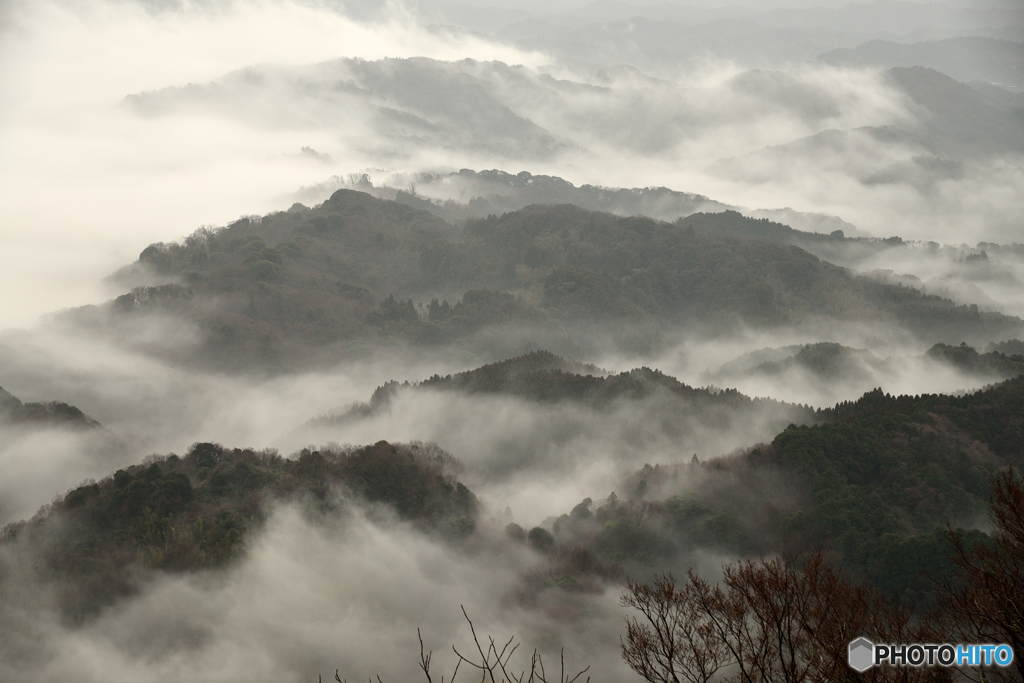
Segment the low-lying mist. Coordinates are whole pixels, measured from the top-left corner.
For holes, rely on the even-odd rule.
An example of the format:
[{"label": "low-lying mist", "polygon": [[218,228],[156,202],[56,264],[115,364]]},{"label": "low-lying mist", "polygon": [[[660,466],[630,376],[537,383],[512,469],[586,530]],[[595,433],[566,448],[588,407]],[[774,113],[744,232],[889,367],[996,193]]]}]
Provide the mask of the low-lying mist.
[{"label": "low-lying mist", "polygon": [[706,422],[687,414],[686,401],[678,401],[666,394],[639,401],[624,399],[601,411],[566,401],[552,405],[499,396],[463,395],[450,391],[400,389],[385,408],[371,417],[334,422],[319,421],[289,435],[284,443],[318,443],[326,441],[365,443],[387,438],[402,441],[421,439],[436,442],[467,464],[462,478],[473,491],[499,509],[509,506],[517,521],[528,528],[565,512],[585,497],[604,498],[624,477],[648,464],[688,461],[696,452],[702,460],[771,438],[791,421],[800,419],[796,412],[781,406],[766,406],[761,410],[705,415]]},{"label": "low-lying mist", "polygon": [[[542,610],[524,610],[504,600],[516,581],[539,557],[530,549],[501,542],[498,528],[490,529],[469,548],[451,548],[377,512],[369,516],[354,504],[340,521],[311,521],[298,506],[283,504],[274,511],[263,531],[251,539],[245,559],[226,570],[188,575],[164,574],[145,584],[141,594],[122,600],[82,627],[64,625],[38,590],[16,593],[26,576],[7,578],[0,625],[5,635],[0,666],[3,678],[40,680],[57,677],[86,681],[124,681],[156,677],[168,681],[276,680],[297,682],[332,677],[335,669],[350,677],[380,675],[383,680],[412,680],[418,676],[417,628],[421,628],[425,647],[436,652],[432,673],[449,675],[455,664],[452,643],[468,656],[474,647],[459,605],[472,617],[478,635],[506,639],[515,633],[526,651],[538,648],[552,666],[564,645],[568,665],[591,666],[603,676],[628,676],[617,654],[618,592],[613,588],[600,594],[579,596],[575,618],[554,620]],[[528,668],[528,654],[519,658],[519,666]]]}]

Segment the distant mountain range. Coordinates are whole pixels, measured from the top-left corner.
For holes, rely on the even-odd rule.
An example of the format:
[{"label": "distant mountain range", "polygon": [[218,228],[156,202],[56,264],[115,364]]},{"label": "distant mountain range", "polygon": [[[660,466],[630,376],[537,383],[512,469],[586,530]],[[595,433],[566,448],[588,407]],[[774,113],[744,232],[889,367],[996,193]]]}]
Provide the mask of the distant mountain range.
[{"label": "distant mountain range", "polygon": [[[142,117],[201,111],[267,129],[325,130],[337,135],[338,144],[384,164],[405,164],[425,153],[528,163],[610,158],[619,153],[666,159],[710,135],[728,135],[728,122],[770,112],[789,121],[802,136],[760,147],[756,144],[699,164],[721,178],[759,183],[824,172],[851,176],[865,186],[904,185],[926,196],[944,182],[964,180],[976,164],[1024,153],[1024,113],[1012,92],[990,84],[970,86],[924,66],[889,68],[872,88],[882,88],[890,102],[873,116],[849,118],[849,111],[870,110],[877,104],[852,105],[864,95],[857,87],[841,92],[805,75],[758,69],[742,72],[712,88],[653,79],[631,67],[608,69],[590,76],[559,78],[525,67],[469,60],[454,62],[417,58],[372,60],[343,59],[305,66],[259,65],[231,73],[214,81],[128,95],[124,104]],[[591,208],[672,218],[664,211],[720,210],[721,206],[701,195],[670,194],[652,189],[644,196],[603,196],[580,187],[573,192],[550,186],[496,188],[482,173],[475,178],[457,178],[452,192],[469,191],[485,200],[479,206],[446,216],[451,219],[486,210],[503,211],[512,208],[501,198],[513,192],[548,203],[551,194],[574,195],[566,200]],[[326,151],[309,148],[302,158],[323,159]],[[982,45],[1006,45],[1019,52],[1019,43],[991,41]],[[904,112],[893,110],[902,98]],[[743,116],[754,101],[758,108]]]},{"label": "distant mountain range", "polygon": [[[798,370],[805,372],[822,382],[876,381],[880,377],[896,375],[899,367],[912,359],[905,357],[880,358],[867,349],[855,349],[832,342],[819,343],[761,350],[744,355],[705,375],[708,381],[727,384],[739,377],[761,376],[772,377]],[[936,344],[921,358],[931,359],[961,371],[966,375],[988,381],[1001,381],[1024,374],[1024,356],[1019,351],[1020,340],[1011,340],[1000,345],[990,344],[988,352],[979,353],[976,349],[965,344],[958,345]],[[995,349],[1005,349],[1011,353],[1001,352]]]},{"label": "distant mountain range", "polygon": [[[718,162],[718,172],[755,181],[764,181],[769,170],[784,166],[787,160],[824,160],[826,165],[836,163],[841,158],[864,185],[902,184],[911,186],[924,193],[934,192],[939,182],[962,179],[968,171],[963,162],[980,158],[1024,153],[1024,109],[998,100],[938,72],[924,67],[891,68],[885,72],[886,78],[910,99],[922,114],[909,124],[864,127],[850,130],[829,130],[779,146],[762,149],[751,154]],[[887,148],[889,158],[865,163],[857,159],[857,149],[878,144]]]},{"label": "distant mountain range", "polygon": [[938,71],[956,80],[966,82],[975,81],[1015,89],[1018,93],[1024,86],[1024,43],[1020,42],[1024,33],[1015,40],[1000,40],[991,38],[967,36],[907,44],[876,39],[853,48],[842,48],[823,53],[819,58],[822,62],[838,66],[887,68],[900,67],[924,67]]},{"label": "distant mountain range", "polygon": [[[886,41],[893,45],[942,40],[1021,39],[1024,13],[1012,8],[959,8],[937,3],[882,1],[817,7],[699,6],[666,2],[643,4],[598,0],[570,10],[551,8],[482,9],[462,2],[421,2],[421,16],[426,22],[483,32],[522,48],[542,50],[576,66],[595,69],[624,63],[657,73],[694,65],[709,59],[727,60],[751,68],[773,68],[789,63],[813,61],[817,55],[862,49],[863,45]],[[978,54],[988,48],[971,45],[951,48],[960,52],[960,60],[949,59],[947,46],[919,48],[928,56],[938,55],[942,65],[961,62],[961,68],[978,62]],[[876,64],[882,66],[939,66],[921,61]]]}]

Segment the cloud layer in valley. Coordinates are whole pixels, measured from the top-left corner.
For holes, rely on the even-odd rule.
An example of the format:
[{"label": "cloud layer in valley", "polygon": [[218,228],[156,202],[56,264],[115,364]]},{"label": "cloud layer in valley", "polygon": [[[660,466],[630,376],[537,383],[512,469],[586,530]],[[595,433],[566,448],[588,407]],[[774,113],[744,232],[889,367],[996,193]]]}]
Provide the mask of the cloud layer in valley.
[{"label": "cloud layer in valley", "polygon": [[[146,584],[141,594],[120,602],[82,627],[61,624],[38,591],[6,596],[0,609],[0,629],[5,633],[0,668],[2,677],[29,680],[70,677],[80,681],[124,681],[155,677],[168,681],[276,680],[296,682],[331,678],[336,668],[349,677],[379,675],[385,680],[414,680],[419,676],[416,628],[422,626],[425,648],[435,650],[432,673],[449,675],[454,665],[451,644],[469,656],[474,645],[459,606],[464,605],[481,637],[491,634],[503,640],[516,633],[528,652],[538,646],[550,665],[558,660],[558,647],[565,644],[567,664],[628,676],[617,654],[617,592],[586,596],[587,611],[572,621],[556,623],[541,611],[528,611],[502,603],[517,577],[539,559],[530,549],[501,542],[493,527],[468,549],[451,548],[409,527],[351,505],[342,521],[311,521],[298,505],[281,505],[270,518],[264,531],[252,541],[247,558],[228,570],[198,575],[166,575]],[[528,668],[529,655],[518,655],[517,666]],[[25,577],[14,577],[6,582],[9,589]]]}]

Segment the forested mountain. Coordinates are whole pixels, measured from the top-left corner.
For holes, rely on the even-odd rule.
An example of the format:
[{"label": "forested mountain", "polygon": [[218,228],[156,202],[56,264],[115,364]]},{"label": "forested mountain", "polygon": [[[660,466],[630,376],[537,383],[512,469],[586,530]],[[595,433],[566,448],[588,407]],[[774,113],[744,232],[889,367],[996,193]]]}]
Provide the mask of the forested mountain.
[{"label": "forested mountain", "polygon": [[785,428],[772,442],[720,460],[645,466],[604,502],[584,501],[569,513],[546,524],[555,542],[563,546],[582,545],[597,556],[633,564],[690,564],[695,547],[726,549],[739,554],[774,552],[803,553],[822,546],[838,553],[844,566],[855,576],[912,602],[928,602],[932,587],[923,571],[940,580],[950,575],[950,550],[941,532],[946,523],[972,527],[985,515],[992,473],[1024,466],[1024,377],[961,397],[935,395],[895,397],[878,390],[821,412],[822,424]]},{"label": "forested mountain", "polygon": [[30,520],[7,525],[0,533],[0,595],[12,601],[27,579],[53,589],[62,615],[73,622],[84,620],[120,598],[133,594],[155,570],[178,572],[220,568],[243,552],[246,543],[265,521],[273,503],[297,502],[311,518],[340,518],[353,503],[384,505],[425,532],[457,540],[473,532],[479,506],[475,497],[456,477],[460,462],[431,443],[391,444],[383,442],[359,448],[326,447],[315,451],[304,450],[293,459],[282,458],[275,450],[232,449],[209,443],[192,444],[186,455],[149,456],[142,464],[122,469],[100,481],[88,481],[43,508]]},{"label": "forested mountain", "polygon": [[[702,549],[740,553],[809,551],[822,545],[835,551],[852,575],[912,601],[928,601],[923,570],[940,579],[952,570],[940,528],[946,522],[971,525],[986,508],[989,476],[1005,467],[1024,467],[1024,380],[1019,378],[967,396],[891,396],[878,391],[814,414],[816,425],[788,426],[771,441],[722,459],[647,465],[601,503],[586,499],[566,514],[528,532],[512,523],[507,530],[511,542],[527,542],[546,557],[510,591],[510,597],[528,607],[546,590],[595,590],[639,568],[689,562]],[[298,502],[311,518],[344,515],[350,501],[382,504],[427,533],[455,541],[473,534],[479,506],[474,495],[456,479],[464,466],[434,444],[378,444],[361,448],[329,446],[284,459],[273,450],[229,449],[213,443],[194,444],[185,456],[152,456],[99,482],[88,481],[43,508],[31,521],[7,525],[0,539],[4,591],[18,590],[18,578],[31,565],[37,579],[59,587],[57,599],[65,618],[78,622],[135,591],[156,571],[190,571],[219,568],[241,554],[274,502]],[[605,377],[573,375],[559,368],[590,370],[547,354],[536,354],[453,376],[428,380],[421,385],[433,389],[511,393],[536,400],[582,400],[594,406],[659,390],[690,397],[692,404],[738,404],[751,401],[730,391],[715,395],[685,387],[653,371],[638,371]],[[380,405],[390,388],[385,386],[374,397]]]},{"label": "forested mountain", "polygon": [[[931,342],[989,341],[1020,329],[1020,320],[852,274],[798,248],[759,237],[794,234],[788,226],[746,218],[734,212],[692,215],[670,224],[643,217],[619,217],[566,205],[533,207],[454,226],[423,210],[341,189],[322,205],[240,220],[221,230],[201,229],[180,244],[154,244],[143,251],[133,269],[136,276],[162,279],[169,284],[135,288],[102,311],[81,309],[68,318],[101,326],[108,319],[123,326],[150,313],[168,314],[198,327],[204,342],[197,360],[224,367],[262,366],[276,369],[364,352],[365,345],[396,339],[426,347],[469,339],[485,330],[515,323],[526,347],[566,348],[611,339],[615,346],[633,353],[656,350],[659,331],[681,324],[723,331],[742,324],[765,328],[817,319],[893,323]],[[813,239],[828,240],[842,237],[814,235]]]},{"label": "forested mountain", "polygon": [[[339,178],[319,186],[304,189],[298,193],[300,197],[344,185],[346,189],[353,189],[429,211],[450,222],[515,211],[533,204],[572,204],[590,210],[607,212],[625,216],[642,215],[662,220],[671,220],[701,211],[712,212],[734,208],[698,194],[677,191],[662,187],[632,188],[610,188],[587,185],[576,186],[560,177],[532,174],[526,171],[514,174],[495,169],[478,172],[468,169],[450,173],[424,173],[392,180],[376,188],[366,175],[345,180]],[[793,211],[795,219],[804,215]]]},{"label": "forested mountain", "polygon": [[[828,262],[861,271],[875,279],[909,286],[966,304],[1018,315],[1024,310],[1013,304],[1012,292],[1024,286],[1024,245],[985,242],[972,246],[903,240],[900,236],[867,237],[855,226],[829,214],[799,212],[792,209],[736,209],[694,194],[662,188],[608,188],[585,185],[577,187],[561,178],[521,172],[516,175],[496,170],[478,172],[466,169],[451,173],[424,173],[391,178],[376,187],[367,176],[339,178],[303,190],[298,197],[316,197],[336,188],[353,189],[426,210],[450,222],[518,210],[535,203],[550,204],[566,203],[625,216],[642,215],[671,222],[698,212],[712,213],[736,210],[761,222],[720,221],[706,224],[708,228],[732,234],[767,239],[797,246]],[[873,184],[910,181],[927,190],[947,171],[961,174],[957,163],[922,157],[905,162],[899,167],[910,172],[905,178],[891,169],[866,171],[864,175]]]},{"label": "forested mountain", "polygon": [[548,352],[534,352],[523,356],[483,366],[470,371],[443,376],[435,375],[416,384],[389,382],[376,390],[368,403],[357,404],[341,415],[319,417],[307,423],[307,427],[321,427],[347,422],[391,410],[392,398],[400,391],[441,391],[467,395],[482,394],[511,397],[542,404],[563,402],[588,408],[599,414],[612,415],[616,408],[631,404],[644,406],[645,417],[663,433],[675,438],[698,424],[704,428],[725,431],[764,418],[778,430],[786,423],[813,423],[819,419],[816,411],[806,406],[794,405],[770,399],[752,398],[730,389],[693,388],[661,372],[646,367],[616,374],[607,373],[595,367],[565,360]]},{"label": "forested mountain", "polygon": [[772,377],[796,370],[804,371],[821,381],[846,381],[877,378],[897,375],[900,366],[912,360],[934,360],[946,366],[962,371],[964,375],[990,381],[1000,381],[1024,374],[1024,355],[992,351],[981,353],[964,343],[956,346],[939,343],[934,345],[921,357],[900,356],[880,358],[869,350],[852,348],[832,342],[819,343],[772,349],[763,349],[733,360],[705,376],[711,381],[722,383],[743,376],[761,375]]},{"label": "forested mountain", "polygon": [[47,426],[65,426],[79,428],[91,428],[100,427],[100,423],[84,414],[80,409],[66,403],[53,401],[49,402],[36,402],[24,403],[15,396],[0,387],[0,425],[14,425],[21,424]]}]

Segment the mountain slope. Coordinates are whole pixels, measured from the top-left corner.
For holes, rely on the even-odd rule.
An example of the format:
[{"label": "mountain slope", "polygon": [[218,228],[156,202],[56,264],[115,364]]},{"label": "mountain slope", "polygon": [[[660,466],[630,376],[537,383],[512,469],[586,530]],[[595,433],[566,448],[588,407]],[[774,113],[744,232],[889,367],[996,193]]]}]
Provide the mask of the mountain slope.
[{"label": "mountain slope", "polygon": [[[895,324],[931,342],[987,341],[1016,334],[1020,320],[963,306],[904,287],[855,276],[794,246],[758,238],[794,235],[787,226],[746,218],[734,212],[692,215],[670,224],[643,217],[619,217],[566,205],[531,207],[454,226],[425,211],[341,189],[317,209],[298,208],[259,219],[242,219],[219,231],[200,230],[181,244],[156,244],[145,249],[132,269],[137,277],[162,278],[166,285],[136,288],[103,310],[82,310],[69,316],[84,324],[126,326],[151,314],[171,315],[199,329],[201,348],[166,350],[193,361],[235,368],[258,365],[272,369],[317,363],[393,339],[425,346],[449,345],[504,326],[516,326],[527,347],[610,342],[629,352],[652,352],[659,343],[659,331],[683,324],[721,331],[743,324],[767,328],[819,319]],[[430,303],[450,296],[457,305]],[[837,236],[812,236],[818,240],[841,239]]]},{"label": "mountain slope", "polygon": [[[804,553],[822,547],[837,552],[842,564],[857,577],[915,603],[929,603],[934,587],[922,572],[939,579],[951,574],[950,550],[940,531],[947,522],[971,528],[984,517],[988,505],[990,477],[997,471],[1024,467],[1024,379],[1020,377],[967,396],[891,396],[879,390],[820,412],[822,424],[787,427],[769,443],[723,459],[649,465],[623,481],[619,493],[600,503],[586,499],[570,513],[548,523],[556,542],[567,547],[578,543],[594,553],[643,567],[653,560],[661,566],[692,564],[700,547],[735,553]],[[984,538],[978,531],[970,531],[972,538]]]},{"label": "mountain slope", "polygon": [[264,523],[273,503],[300,501],[312,516],[343,516],[349,501],[385,505],[423,530],[456,540],[472,533],[477,515],[477,498],[453,476],[454,458],[432,444],[390,444],[383,441],[371,446],[302,451],[296,459],[284,459],[275,452],[232,449],[209,443],[195,443],[185,456],[148,457],[145,463],[122,469],[99,482],[87,482],[58,498],[30,520],[7,525],[0,535],[0,594],[18,587],[17,577],[28,569],[34,578],[56,589],[58,605],[66,618],[77,623],[120,598],[133,593],[156,571],[192,571],[222,567],[242,554],[249,539]]},{"label": "mountain slope", "polygon": [[657,411],[667,432],[678,432],[688,421],[727,430],[730,425],[768,413],[778,425],[790,422],[806,423],[817,421],[816,412],[810,408],[767,399],[748,397],[736,391],[691,387],[659,371],[644,367],[612,375],[593,366],[565,360],[546,351],[538,351],[519,357],[486,365],[469,371],[443,376],[435,375],[416,384],[389,382],[375,391],[368,404],[358,404],[340,416],[316,418],[307,424],[314,427],[343,423],[390,409],[393,397],[400,391],[441,391],[468,395],[481,394],[512,397],[543,404],[564,402],[584,406],[599,413],[611,413],[622,404],[645,404],[650,399],[658,399],[656,409],[653,403],[648,405],[648,412]]},{"label": "mountain slope", "polygon": [[[886,71],[887,78],[916,103],[927,110],[930,115],[920,118],[920,123],[911,131],[920,135],[931,150],[938,155],[961,159],[997,154],[1024,153],[1024,111],[992,100],[970,87],[933,69],[916,66],[908,68],[893,68]],[[1021,67],[1024,70],[1024,44],[1022,44]]]},{"label": "mountain slope", "polygon": [[62,402],[47,402],[41,403],[35,402],[25,403],[7,391],[0,387],[0,423],[60,426],[66,426],[78,428],[97,428],[101,426],[99,422],[89,417],[76,407]]},{"label": "mountain slope", "polygon": [[[347,187],[429,211],[450,222],[455,222],[518,210],[533,204],[573,204],[582,208],[627,216],[642,215],[664,220],[671,220],[700,211],[720,211],[731,207],[698,194],[676,191],[663,187],[631,188],[612,188],[583,185],[579,187],[557,176],[537,175],[525,171],[515,174],[494,169],[477,172],[469,169],[451,173],[423,173],[400,178],[407,182],[406,189],[395,189],[403,184],[392,180],[397,185],[374,187],[366,175]],[[298,196],[315,194],[333,185],[328,183],[301,191]]]},{"label": "mountain slope", "polygon": [[874,40],[852,48],[840,48],[821,54],[818,59],[824,63],[840,66],[873,67],[922,67],[933,69],[959,81],[978,81],[1018,86],[1024,86],[1024,43],[1013,41],[969,36],[906,44],[883,40]]}]

